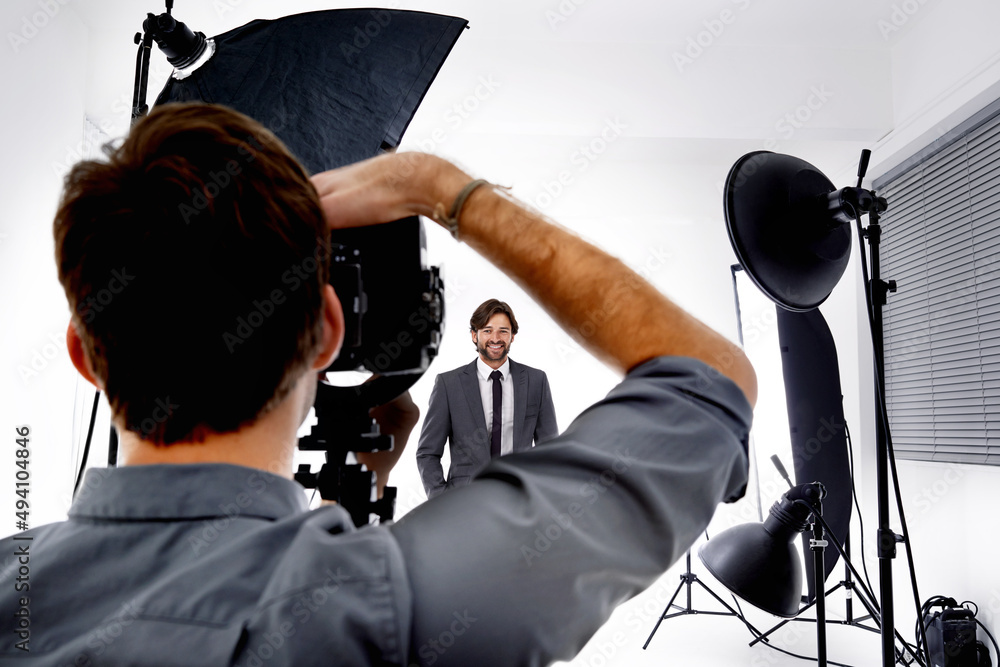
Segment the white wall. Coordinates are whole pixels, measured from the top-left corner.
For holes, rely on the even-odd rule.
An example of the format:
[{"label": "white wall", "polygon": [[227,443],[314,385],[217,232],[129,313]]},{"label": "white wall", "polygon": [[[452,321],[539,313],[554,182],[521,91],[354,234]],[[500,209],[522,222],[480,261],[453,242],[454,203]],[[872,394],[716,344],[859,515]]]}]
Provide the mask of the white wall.
[{"label": "white wall", "polygon": [[16,0],[4,4],[0,25],[4,43],[0,47],[0,72],[6,97],[0,108],[0,125],[3,129],[4,162],[0,170],[0,321],[0,348],[3,352],[0,386],[0,424],[3,434],[4,480],[0,486],[0,506],[3,510],[0,534],[14,533],[14,426],[30,426],[30,525],[40,525],[64,514],[71,475],[70,447],[76,379],[63,343],[69,312],[55,273],[51,225],[67,160],[77,161],[82,153],[86,60],[68,55],[88,52],[88,33],[71,7],[52,2],[47,13],[36,1]]},{"label": "white wall", "polygon": [[[1000,53],[993,28],[1000,17],[1000,5],[974,0],[924,3],[918,11],[927,13],[901,36],[893,50],[893,90],[896,129],[876,145],[869,175],[874,179],[999,97],[1000,91]],[[981,611],[980,618],[995,635],[1000,623],[1000,576],[995,556],[1000,547],[1000,535],[993,509],[1000,504],[1000,468],[994,467],[900,461],[898,465],[901,493],[908,520],[922,601],[936,594],[977,602]],[[897,626],[910,633],[915,619],[904,552],[900,549],[893,565]],[[862,474],[867,526],[875,525],[874,414],[869,411],[862,433],[866,458]],[[870,356],[862,354],[857,367],[861,394],[871,394]],[[860,305],[857,316],[859,348],[866,349],[863,312]],[[869,563],[876,563],[872,544],[869,549]],[[893,517],[892,526],[899,533],[901,524]]]}]

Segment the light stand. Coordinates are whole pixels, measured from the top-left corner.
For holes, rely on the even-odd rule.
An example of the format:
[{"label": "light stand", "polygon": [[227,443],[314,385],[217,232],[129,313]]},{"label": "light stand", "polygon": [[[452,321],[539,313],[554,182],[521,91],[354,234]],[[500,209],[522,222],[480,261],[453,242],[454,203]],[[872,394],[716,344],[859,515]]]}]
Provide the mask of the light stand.
[{"label": "light stand", "polygon": [[888,292],[896,290],[896,283],[882,281],[879,274],[879,245],[881,229],[878,223],[879,213],[887,209],[885,198],[875,198],[869,210],[869,225],[863,232],[858,219],[858,234],[867,239],[871,253],[871,277],[866,286],[872,326],[873,350],[876,381],[876,473],[878,522],[877,537],[877,555],[879,560],[882,642],[882,665],[895,664],[894,621],[892,562],[896,554],[896,542],[903,538],[890,529],[888,474],[888,444],[886,426],[882,417],[885,410],[883,335],[883,307],[886,303]]},{"label": "light stand", "polygon": [[[843,580],[830,589],[823,592],[824,576],[817,576],[814,559],[814,590],[819,592],[817,598],[802,607],[793,618],[783,620],[749,643],[751,647],[761,641],[767,641],[770,635],[791,621],[803,621],[820,623],[818,611],[816,620],[800,616],[815,605],[820,604],[820,600],[829,596],[841,588],[847,590],[846,609],[846,619],[842,621],[830,621],[823,610],[824,623],[835,623],[857,627],[876,633],[880,632],[879,627],[873,628],[861,624],[862,620],[878,618],[877,605],[858,576],[861,587],[857,586],[852,578],[853,564],[850,559],[849,540],[845,540],[844,547],[840,546],[835,534],[828,530],[828,536],[840,553],[845,565],[845,575]],[[868,610],[868,615],[857,620],[853,619],[853,608],[852,603],[855,592],[864,607]],[[781,476],[790,488],[794,488],[787,472],[778,457],[774,455],[771,459]],[[823,526],[828,525],[820,512],[818,519]],[[816,538],[815,534],[810,543],[811,548]],[[828,546],[824,542],[823,547]],[[825,627],[823,631],[825,637]]]},{"label": "light stand", "polygon": [[[850,224],[857,222],[859,236],[867,238],[872,254],[872,276],[868,281],[867,268],[862,261],[874,349],[877,412],[876,433],[876,460],[878,521],[877,544],[879,562],[881,606],[879,610],[883,667],[896,663],[892,574],[891,565],[900,536],[889,528],[889,468],[891,443],[888,435],[884,381],[882,305],[896,285],[879,277],[878,246],[881,233],[877,216],[888,208],[886,200],[861,187],[871,153],[865,149],[859,166],[857,187],[838,189],[811,164],[790,156],[763,151],[749,153],[736,162],[727,177],[724,203],[727,229],[735,253],[752,281],[779,306],[798,313],[817,308],[828,296],[842,276],[850,257]],[[869,214],[869,226],[862,231],[860,217]]]},{"label": "light stand", "polygon": [[827,494],[822,484],[816,482],[793,487],[773,506],[764,522],[738,525],[723,532],[700,547],[699,556],[713,576],[736,595],[756,606],[775,615],[790,618],[800,613],[799,602],[802,586],[802,571],[792,542],[806,529],[812,516],[812,538],[809,543],[813,556],[816,598],[818,660],[821,667],[826,665],[825,597],[823,592],[825,539],[822,520],[822,498]]},{"label": "light stand", "polygon": [[[643,651],[647,648],[652,638],[664,620],[684,615],[704,615],[735,616],[743,622],[754,636],[761,636],[760,632],[743,616],[713,591],[691,571],[691,554],[690,549],[686,555],[686,571],[680,575],[680,582],[668,602],[649,636],[643,646]],[[706,591],[728,611],[724,612],[696,610],[692,605],[692,587],[695,583]],[[682,588],[686,588],[686,606],[682,608],[673,604]],[[679,611],[668,613],[671,608],[679,609]]]}]

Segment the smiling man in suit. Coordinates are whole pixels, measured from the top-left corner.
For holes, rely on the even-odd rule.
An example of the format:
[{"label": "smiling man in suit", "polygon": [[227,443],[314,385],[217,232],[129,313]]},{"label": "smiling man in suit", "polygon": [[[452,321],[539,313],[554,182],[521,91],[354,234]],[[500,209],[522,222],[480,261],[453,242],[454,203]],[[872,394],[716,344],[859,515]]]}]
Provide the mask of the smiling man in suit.
[{"label": "smiling man in suit", "polygon": [[[551,392],[544,372],[509,359],[509,351],[519,327],[509,304],[495,299],[489,299],[477,308],[470,319],[471,338],[480,357],[471,363],[437,376],[431,395],[416,454],[417,463],[428,499],[447,489],[465,485],[493,458],[516,451],[521,451],[558,434]],[[445,444],[449,440],[451,461],[447,480],[444,475],[441,460]]]}]

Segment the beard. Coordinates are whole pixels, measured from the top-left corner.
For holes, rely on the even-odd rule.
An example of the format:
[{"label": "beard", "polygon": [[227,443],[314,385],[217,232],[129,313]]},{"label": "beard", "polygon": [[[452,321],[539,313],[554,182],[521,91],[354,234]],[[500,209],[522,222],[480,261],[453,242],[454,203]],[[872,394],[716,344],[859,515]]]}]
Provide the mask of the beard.
[{"label": "beard", "polygon": [[495,361],[503,361],[507,356],[509,352],[509,344],[501,343],[502,348],[497,350],[490,349],[484,342],[478,345],[478,351],[483,358]]}]

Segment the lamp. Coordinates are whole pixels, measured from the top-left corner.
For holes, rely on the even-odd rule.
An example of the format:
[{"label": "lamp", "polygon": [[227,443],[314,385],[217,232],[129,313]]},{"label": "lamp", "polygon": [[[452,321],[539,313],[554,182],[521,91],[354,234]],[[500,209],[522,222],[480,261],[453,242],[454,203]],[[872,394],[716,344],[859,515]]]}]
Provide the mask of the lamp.
[{"label": "lamp", "polygon": [[721,533],[702,545],[698,553],[699,557],[715,578],[733,593],[762,610],[789,619],[798,613],[801,596],[803,575],[794,543],[796,537],[808,527],[808,520],[813,510],[794,501],[799,499],[817,503],[826,494],[822,484],[814,483],[795,487],[782,496],[781,500],[772,506],[764,522],[738,525]]},{"label": "lamp", "polygon": [[814,576],[816,580],[816,592],[818,665],[826,667],[826,656],[823,554],[826,544],[820,519],[822,512],[822,498],[827,494],[822,483],[814,482],[793,487],[770,509],[768,518],[762,523],[744,524],[728,529],[702,545],[698,554],[705,566],[727,589],[756,607],[778,616],[789,618],[798,614],[802,587],[802,569],[793,543],[798,534],[806,530],[813,515],[813,539],[809,542],[814,555]]},{"label": "lamp", "polygon": [[771,299],[786,309],[801,312],[818,307],[828,296],[842,276],[849,260],[851,231],[849,224],[861,212],[866,212],[872,201],[871,194],[859,188],[846,188],[838,191],[826,177],[809,163],[791,156],[758,150],[745,155],[733,165],[727,178],[724,204],[727,229],[733,248],[751,280]]}]

